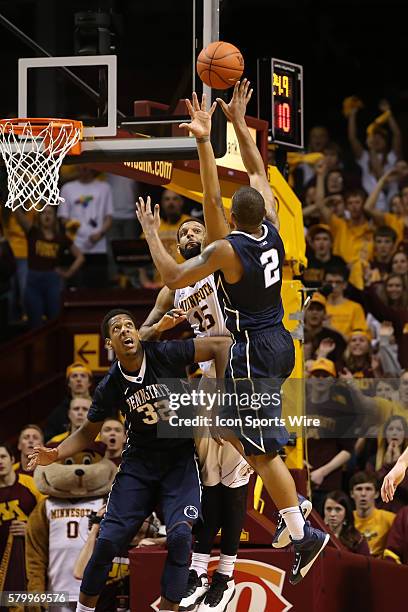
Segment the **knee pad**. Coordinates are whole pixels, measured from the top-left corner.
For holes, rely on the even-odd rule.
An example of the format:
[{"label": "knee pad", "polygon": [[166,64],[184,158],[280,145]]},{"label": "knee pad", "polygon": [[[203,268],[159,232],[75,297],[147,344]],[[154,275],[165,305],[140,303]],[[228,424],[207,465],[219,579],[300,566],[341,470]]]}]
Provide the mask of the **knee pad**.
[{"label": "knee pad", "polygon": [[104,564],[111,561],[117,554],[117,545],[113,542],[109,540],[102,538],[98,538],[96,541],[94,551],[92,556],[95,564]]},{"label": "knee pad", "polygon": [[177,524],[167,532],[168,562],[172,564],[180,567],[188,564],[192,545],[192,531],[190,526],[186,522]]}]

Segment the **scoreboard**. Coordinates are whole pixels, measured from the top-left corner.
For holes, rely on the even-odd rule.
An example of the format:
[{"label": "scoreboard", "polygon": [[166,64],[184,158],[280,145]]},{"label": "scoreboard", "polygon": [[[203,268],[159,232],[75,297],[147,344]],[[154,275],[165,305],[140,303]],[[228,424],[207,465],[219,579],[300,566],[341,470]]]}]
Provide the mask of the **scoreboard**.
[{"label": "scoreboard", "polygon": [[258,60],[258,117],[267,120],[271,127],[272,143],[280,145],[288,149],[304,149],[303,126],[303,66],[290,62],[273,58]]}]

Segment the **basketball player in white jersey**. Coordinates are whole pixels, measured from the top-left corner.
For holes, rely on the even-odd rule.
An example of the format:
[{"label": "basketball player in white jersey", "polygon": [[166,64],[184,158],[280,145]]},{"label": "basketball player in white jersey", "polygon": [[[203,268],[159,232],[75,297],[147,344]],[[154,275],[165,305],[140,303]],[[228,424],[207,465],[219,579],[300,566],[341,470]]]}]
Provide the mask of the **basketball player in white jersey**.
[{"label": "basketball player in white jersey", "polygon": [[[229,442],[219,446],[208,431],[195,439],[203,485],[202,505],[203,521],[195,531],[195,543],[186,595],[180,604],[180,610],[195,610],[200,603],[199,610],[223,610],[235,591],[235,585],[232,577],[243,524],[245,518],[248,483],[252,469],[234,447]],[[229,336],[218,300],[214,277],[210,275],[191,286],[175,290],[165,287],[160,291],[153,309],[139,330],[142,340],[157,340],[162,332],[173,327],[187,319],[196,336]],[[196,220],[187,220],[181,224],[177,232],[178,250],[186,260],[199,254],[206,239],[206,231],[203,224]],[[214,540],[220,528],[222,529],[219,564],[209,587],[207,569]],[[213,361],[199,363],[203,375],[202,384],[207,378],[216,378]],[[228,577],[228,588],[225,589],[225,577]]]}]

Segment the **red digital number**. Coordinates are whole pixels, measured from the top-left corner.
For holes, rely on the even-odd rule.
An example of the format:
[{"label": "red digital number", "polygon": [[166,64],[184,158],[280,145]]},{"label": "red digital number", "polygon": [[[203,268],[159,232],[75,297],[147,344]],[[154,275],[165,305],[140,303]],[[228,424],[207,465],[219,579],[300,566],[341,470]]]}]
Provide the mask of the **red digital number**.
[{"label": "red digital number", "polygon": [[289,133],[291,129],[291,109],[288,103],[279,103],[277,106],[277,127],[286,133]]}]

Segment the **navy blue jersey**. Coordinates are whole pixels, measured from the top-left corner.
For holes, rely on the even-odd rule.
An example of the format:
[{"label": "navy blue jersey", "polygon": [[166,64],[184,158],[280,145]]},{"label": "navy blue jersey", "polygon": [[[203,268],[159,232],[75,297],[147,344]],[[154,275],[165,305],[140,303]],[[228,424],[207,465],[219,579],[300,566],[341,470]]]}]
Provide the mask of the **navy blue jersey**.
[{"label": "navy blue jersey", "polygon": [[194,339],[185,341],[141,342],[144,352],[143,362],[138,373],[126,373],[118,361],[113,364],[108,373],[97,386],[88,415],[89,421],[98,422],[110,416],[113,405],[124,415],[127,435],[127,444],[124,452],[125,456],[131,454],[133,449],[163,450],[188,443],[186,439],[166,439],[157,437],[158,422],[168,421],[171,413],[168,406],[168,399],[171,393],[183,392],[180,379],[186,378],[185,366],[194,362]]},{"label": "navy blue jersey", "polygon": [[262,225],[263,231],[262,236],[258,238],[241,231],[233,231],[226,238],[230,243],[241,260],[244,270],[241,280],[233,284],[229,284],[221,271],[215,273],[219,298],[224,308],[227,329],[234,334],[246,331],[260,331],[274,326],[282,322],[283,315],[283,309],[281,297],[282,271],[285,255],[283,243],[278,231],[271,222],[265,220]]}]

